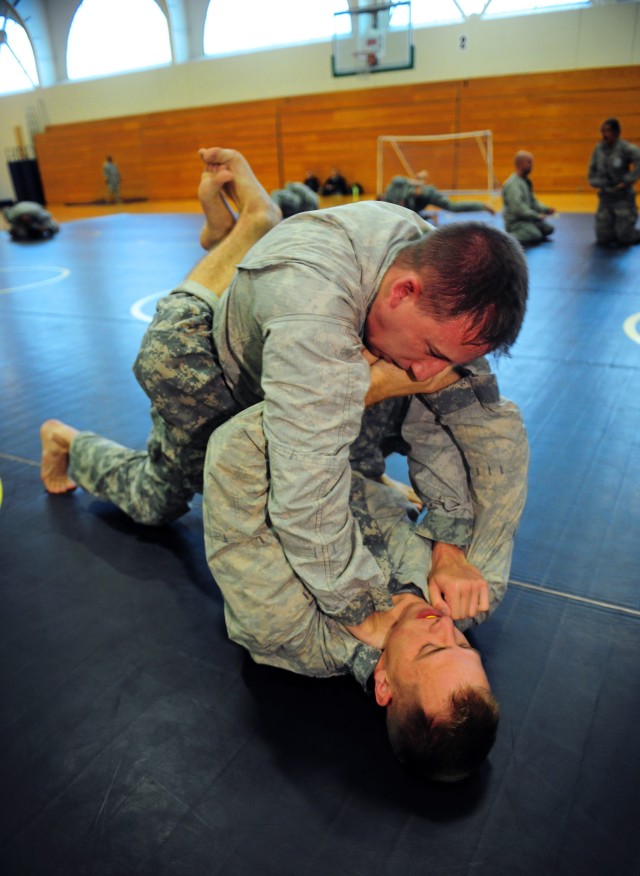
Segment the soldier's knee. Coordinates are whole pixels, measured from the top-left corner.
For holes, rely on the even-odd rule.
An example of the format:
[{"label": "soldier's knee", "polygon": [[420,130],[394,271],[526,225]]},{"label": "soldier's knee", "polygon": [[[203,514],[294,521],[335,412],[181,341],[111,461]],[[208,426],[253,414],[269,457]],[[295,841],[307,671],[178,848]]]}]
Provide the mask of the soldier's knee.
[{"label": "soldier's knee", "polygon": [[616,237],[614,230],[613,223],[596,221],[595,226],[596,241],[600,244],[607,244],[615,241]]},{"label": "soldier's knee", "polygon": [[534,225],[531,225],[513,234],[519,242],[523,244],[528,244],[537,243],[543,240],[544,235],[541,229]]},{"label": "soldier's knee", "polygon": [[634,228],[630,232],[626,232],[619,235],[617,239],[619,243],[623,246],[630,246],[636,244],[640,242],[640,231],[636,231]]},{"label": "soldier's knee", "polygon": [[630,245],[637,242],[639,234],[635,226],[635,216],[625,216],[618,219],[615,230],[615,235],[619,243],[623,245]]}]

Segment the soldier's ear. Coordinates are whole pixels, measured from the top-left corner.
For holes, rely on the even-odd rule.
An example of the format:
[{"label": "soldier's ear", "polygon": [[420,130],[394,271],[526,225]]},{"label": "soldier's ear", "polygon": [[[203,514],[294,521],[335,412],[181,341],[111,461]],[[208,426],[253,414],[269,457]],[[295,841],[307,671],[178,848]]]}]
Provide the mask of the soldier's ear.
[{"label": "soldier's ear", "polygon": [[393,282],[391,286],[389,298],[389,304],[392,308],[396,307],[408,298],[415,297],[419,297],[420,291],[420,283],[418,275],[411,271],[407,271],[396,278]]},{"label": "soldier's ear", "polygon": [[386,707],[392,699],[391,688],[386,670],[383,664],[383,654],[374,671],[374,693],[377,704],[382,707]]}]

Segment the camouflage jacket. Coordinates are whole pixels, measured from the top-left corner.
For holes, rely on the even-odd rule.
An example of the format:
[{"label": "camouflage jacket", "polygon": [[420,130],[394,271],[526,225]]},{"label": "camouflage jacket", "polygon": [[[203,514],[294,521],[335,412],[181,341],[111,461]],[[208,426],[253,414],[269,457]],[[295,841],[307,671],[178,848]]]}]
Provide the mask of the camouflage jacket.
[{"label": "camouflage jacket", "polygon": [[533,186],[531,181],[514,172],[507,180],[502,189],[503,207],[503,216],[505,227],[508,232],[516,222],[538,221],[541,213],[545,213],[549,209],[536,199],[533,193]]},{"label": "camouflage jacket", "polygon": [[[252,248],[239,266],[235,279],[221,300],[214,317],[214,340],[225,377],[236,400],[247,407],[264,398],[264,430],[267,441],[270,472],[268,514],[290,565],[325,614],[348,624],[361,622],[373,609],[387,607],[381,570],[368,549],[348,506],[351,475],[348,449],[359,433],[370,372],[361,354],[363,325],[382,278],[402,243],[420,236],[430,227],[417,216],[397,206],[375,202],[362,202],[326,210],[301,214],[283,222]],[[449,465],[459,483],[451,495],[439,495],[433,502],[430,537],[463,545],[469,544],[473,525],[473,508],[458,450],[444,430],[438,429],[439,436],[423,451],[432,456],[438,443],[442,449],[439,463]],[[418,454],[416,469],[429,463]],[[501,461],[495,457],[488,462],[496,469]]]},{"label": "camouflage jacket", "polygon": [[[619,138],[611,147],[607,147],[601,142],[596,145],[592,153],[589,168],[589,184],[595,188],[601,189],[605,196],[618,194],[623,197],[627,196],[632,189],[633,185],[640,177],[640,147]],[[626,183],[625,190],[616,191],[616,186],[621,183]]]},{"label": "camouflage jacket", "polygon": [[[247,649],[255,661],[307,675],[322,677],[350,673],[365,687],[381,652],[354,639],[341,623],[321,612],[316,601],[290,566],[266,510],[269,485],[268,449],[263,430],[263,403],[241,412],[214,432],[207,451],[203,496],[207,561],[224,597],[226,626],[231,639]],[[474,513],[473,535],[468,557],[482,571],[489,585],[491,614],[500,602],[507,588],[514,535],[525,500],[528,451],[526,436],[516,406],[501,398],[482,405],[466,380],[453,396],[447,389],[431,400],[433,411],[429,433],[447,430],[460,441],[475,433],[474,448],[461,461],[467,470]],[[426,596],[426,578],[430,568],[432,544],[424,523],[414,525],[407,516],[407,503],[397,491],[354,472],[349,501],[364,543],[376,559],[381,577],[377,604],[391,606],[390,594],[411,587]],[[418,396],[411,399],[409,420],[425,407]],[[501,461],[493,467],[487,461],[487,442]],[[483,622],[488,613],[481,613],[472,622]],[[461,630],[473,623],[468,620],[457,623]]]}]

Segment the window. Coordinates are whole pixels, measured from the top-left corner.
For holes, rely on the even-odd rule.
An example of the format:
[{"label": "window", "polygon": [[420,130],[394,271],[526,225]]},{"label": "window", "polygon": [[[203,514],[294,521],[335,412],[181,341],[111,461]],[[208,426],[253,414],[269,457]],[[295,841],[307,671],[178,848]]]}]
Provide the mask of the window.
[{"label": "window", "polygon": [[411,19],[413,28],[417,28],[435,24],[463,21],[464,17],[460,9],[453,0],[412,0],[411,7]]},{"label": "window", "polygon": [[591,0],[492,0],[485,14],[485,17],[526,14],[537,11],[547,11],[551,9],[558,9],[574,7],[578,6],[582,7],[592,5]]},{"label": "window", "polygon": [[165,16],[154,0],[83,0],[72,21],[67,47],[67,75],[71,80],[108,75],[170,63],[172,59],[168,25]]},{"label": "window", "polygon": [[36,88],[39,83],[34,53],[28,36],[24,28],[13,19],[7,18],[0,33],[0,93],[5,94],[29,90]]},{"label": "window", "polygon": [[[334,13],[348,11],[348,0],[257,0],[210,0],[204,27],[204,53],[208,55],[218,55],[278,46],[306,43],[323,40],[331,40],[334,34]],[[339,21],[349,22],[349,16],[341,15]]]},{"label": "window", "polygon": [[412,27],[417,28],[438,24],[460,22],[474,14],[487,18],[494,16],[526,14],[538,10],[545,10],[592,5],[591,0],[412,0],[411,9]]}]

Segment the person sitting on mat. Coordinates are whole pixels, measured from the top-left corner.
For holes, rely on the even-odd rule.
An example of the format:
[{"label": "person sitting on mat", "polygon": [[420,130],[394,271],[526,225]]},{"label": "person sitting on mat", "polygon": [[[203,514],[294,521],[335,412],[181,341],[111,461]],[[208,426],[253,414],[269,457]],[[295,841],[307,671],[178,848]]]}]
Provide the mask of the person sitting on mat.
[{"label": "person sitting on mat", "polygon": [[352,193],[351,188],[347,182],[346,178],[342,175],[338,168],[332,167],[330,174],[321,187],[320,194],[324,196],[343,195],[347,195]]},{"label": "person sitting on mat", "polygon": [[546,221],[546,217],[554,213],[556,209],[544,205],[535,198],[531,181],[529,177],[533,167],[533,154],[522,150],[515,153],[515,171],[504,184],[502,191],[504,209],[503,214],[506,231],[522,244],[539,243],[547,239],[554,232],[554,226]]}]

